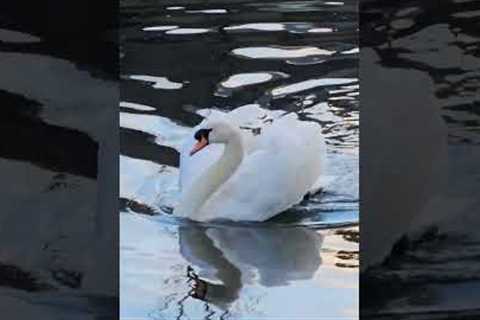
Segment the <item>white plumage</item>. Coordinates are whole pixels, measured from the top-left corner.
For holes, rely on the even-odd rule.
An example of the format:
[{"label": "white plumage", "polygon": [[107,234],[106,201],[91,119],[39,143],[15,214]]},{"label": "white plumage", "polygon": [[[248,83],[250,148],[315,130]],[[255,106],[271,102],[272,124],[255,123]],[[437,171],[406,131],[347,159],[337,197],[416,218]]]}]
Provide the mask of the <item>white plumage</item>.
[{"label": "white plumage", "polygon": [[[322,186],[319,182],[325,171],[325,146],[319,124],[299,120],[297,115],[292,113],[268,119],[257,106],[251,105],[226,113],[216,111],[194,129],[181,148],[180,171],[180,186],[182,190],[180,202],[175,211],[177,215],[200,221],[207,221],[217,219],[226,219],[236,221],[264,221],[300,202],[305,194],[316,191]],[[212,142],[206,147],[192,156],[190,152],[195,143],[194,134],[198,129],[212,127],[212,139],[217,139],[220,143]],[[242,143],[228,143],[234,140]],[[258,128],[253,131],[246,128]],[[239,148],[244,150],[237,152]]]}]

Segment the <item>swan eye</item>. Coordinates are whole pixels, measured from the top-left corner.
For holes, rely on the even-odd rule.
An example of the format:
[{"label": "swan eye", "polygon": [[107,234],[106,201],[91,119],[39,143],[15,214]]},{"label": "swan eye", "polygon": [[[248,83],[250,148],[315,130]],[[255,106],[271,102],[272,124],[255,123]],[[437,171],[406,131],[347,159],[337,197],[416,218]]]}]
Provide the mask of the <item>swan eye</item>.
[{"label": "swan eye", "polygon": [[213,129],[200,129],[195,133],[194,138],[198,141],[200,141],[202,137],[206,139],[208,142],[209,134],[212,130]]}]

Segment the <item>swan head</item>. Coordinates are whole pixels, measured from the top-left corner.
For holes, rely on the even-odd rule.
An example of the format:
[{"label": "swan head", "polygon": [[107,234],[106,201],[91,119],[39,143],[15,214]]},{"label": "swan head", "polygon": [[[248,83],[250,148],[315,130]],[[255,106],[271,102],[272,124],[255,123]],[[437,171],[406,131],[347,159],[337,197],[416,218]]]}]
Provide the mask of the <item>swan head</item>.
[{"label": "swan head", "polygon": [[223,120],[210,120],[205,123],[194,135],[194,136],[197,141],[190,153],[191,156],[198,152],[207,146],[212,143],[227,143],[235,136],[236,132],[234,128],[227,121]]}]

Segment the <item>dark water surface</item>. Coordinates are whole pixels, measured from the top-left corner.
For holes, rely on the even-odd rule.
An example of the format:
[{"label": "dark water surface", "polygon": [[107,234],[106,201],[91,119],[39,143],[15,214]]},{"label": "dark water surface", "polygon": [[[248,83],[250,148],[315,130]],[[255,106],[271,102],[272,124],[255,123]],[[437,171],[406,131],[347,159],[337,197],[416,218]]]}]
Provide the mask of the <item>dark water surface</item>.
[{"label": "dark water surface", "polygon": [[[121,101],[120,109],[121,143],[120,169],[121,225],[121,319],[218,319],[319,318],[357,319],[358,299],[358,144],[359,106],[357,1],[171,1],[121,1]],[[260,115],[274,116],[286,112],[296,113],[300,121],[313,121],[319,123],[326,138],[331,182],[325,190],[265,224],[195,224],[176,219],[171,213],[178,199],[179,146],[194,126],[215,110],[228,111],[249,105]]]}]

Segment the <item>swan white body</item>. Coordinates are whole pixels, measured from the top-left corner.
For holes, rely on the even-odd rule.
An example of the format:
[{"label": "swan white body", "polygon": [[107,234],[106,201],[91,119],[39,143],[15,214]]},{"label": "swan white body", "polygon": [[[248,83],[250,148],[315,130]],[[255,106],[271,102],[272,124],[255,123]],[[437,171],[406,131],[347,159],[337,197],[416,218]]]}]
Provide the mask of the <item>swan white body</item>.
[{"label": "swan white body", "polygon": [[217,219],[226,219],[236,221],[264,221],[300,202],[306,193],[318,191],[320,176],[324,169],[324,160],[325,146],[318,123],[299,121],[294,113],[262,124],[260,134],[254,135],[251,130],[240,130],[241,123],[251,124],[253,119],[245,119],[246,113],[232,112],[225,115],[208,119],[195,128],[194,132],[201,128],[213,127],[210,144],[198,152],[191,156],[190,151],[195,143],[193,132],[182,146],[180,164],[180,184],[182,191],[180,202],[175,211],[176,215],[199,221],[207,221]]}]

